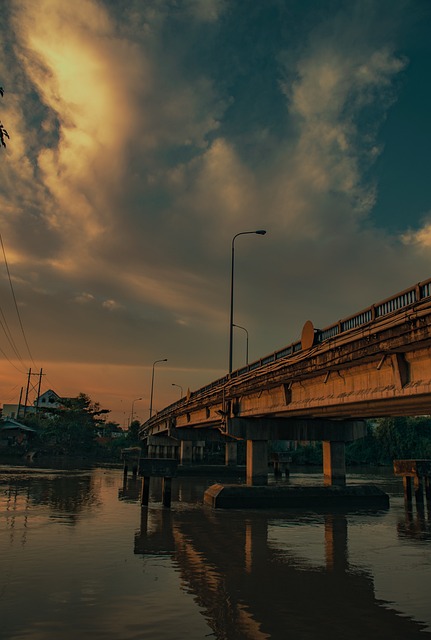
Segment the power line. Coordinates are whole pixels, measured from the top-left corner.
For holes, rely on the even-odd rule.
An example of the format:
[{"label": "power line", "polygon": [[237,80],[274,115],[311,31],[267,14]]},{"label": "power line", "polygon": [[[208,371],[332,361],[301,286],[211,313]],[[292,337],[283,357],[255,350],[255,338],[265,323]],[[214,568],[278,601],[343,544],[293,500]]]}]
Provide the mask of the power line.
[{"label": "power line", "polygon": [[24,365],[24,363],[16,345],[9,327],[5,316],[2,308],[0,306],[0,314],[4,321],[0,320],[0,324],[3,331],[5,335],[7,340],[12,348],[19,361],[20,360]]},{"label": "power line", "polygon": [[9,283],[14,303],[15,308],[19,322],[22,334],[28,353],[33,364],[36,366],[31,352],[28,343],[25,333],[18,306],[14,290],[10,273],[7,260],[6,254],[2,237],[0,232],[0,241],[4,258],[4,260],[8,276]]}]

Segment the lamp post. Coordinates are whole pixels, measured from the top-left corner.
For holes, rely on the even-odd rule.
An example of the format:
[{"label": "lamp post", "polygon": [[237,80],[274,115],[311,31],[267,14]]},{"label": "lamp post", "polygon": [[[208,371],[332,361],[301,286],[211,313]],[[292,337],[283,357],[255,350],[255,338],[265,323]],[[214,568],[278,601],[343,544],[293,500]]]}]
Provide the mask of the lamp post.
[{"label": "lamp post", "polygon": [[233,345],[233,330],[234,324],[233,320],[234,296],[234,252],[235,240],[238,236],[251,234],[264,235],[266,234],[266,230],[257,230],[253,231],[241,232],[235,235],[232,240],[231,253],[231,275],[230,298],[230,321],[229,344],[229,374],[232,373]]},{"label": "lamp post", "polygon": [[164,359],[155,360],[152,366],[152,375],[151,386],[150,401],[149,416],[151,419],[152,415],[153,396],[154,384],[154,372],[155,364],[159,363],[160,362],[166,362],[167,360],[166,358]]},{"label": "lamp post", "polygon": [[180,385],[173,383],[172,382],[172,386],[178,387],[180,390],[180,400],[183,396],[183,387]]},{"label": "lamp post", "polygon": [[249,339],[249,335],[248,331],[245,327],[235,324],[233,326],[241,329],[245,331],[246,335],[246,365],[248,365],[248,355]]},{"label": "lamp post", "polygon": [[134,413],[134,404],[135,402],[143,399],[141,396],[140,398],[134,399],[132,402],[131,408],[131,412],[130,425],[133,421]]}]

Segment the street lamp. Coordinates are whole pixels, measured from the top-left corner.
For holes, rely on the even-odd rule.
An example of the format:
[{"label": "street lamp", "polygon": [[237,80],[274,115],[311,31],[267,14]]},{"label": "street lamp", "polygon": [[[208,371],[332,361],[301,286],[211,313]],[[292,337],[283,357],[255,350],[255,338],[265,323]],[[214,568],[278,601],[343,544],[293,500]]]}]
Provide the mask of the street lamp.
[{"label": "street lamp", "polygon": [[231,255],[231,276],[230,299],[230,322],[229,345],[229,374],[232,373],[233,344],[233,328],[234,324],[233,320],[234,286],[234,246],[235,240],[238,236],[251,234],[264,235],[266,234],[266,230],[257,230],[253,231],[241,232],[235,235],[232,240]]},{"label": "street lamp", "polygon": [[180,388],[180,400],[183,396],[183,390],[182,386],[174,383],[172,383],[172,387],[173,386]]},{"label": "street lamp", "polygon": [[151,386],[150,401],[149,416],[151,419],[152,415],[153,396],[154,382],[154,372],[155,364],[159,363],[160,362],[165,362],[167,361],[166,357],[165,359],[155,360],[152,366],[152,377]]},{"label": "street lamp", "polygon": [[246,335],[246,365],[248,365],[248,354],[249,338],[249,334],[247,329],[246,328],[236,324],[232,325],[245,331]]},{"label": "street lamp", "polygon": [[134,415],[134,404],[135,402],[143,399],[142,397],[135,399],[132,401],[131,412],[130,424],[132,424]]}]

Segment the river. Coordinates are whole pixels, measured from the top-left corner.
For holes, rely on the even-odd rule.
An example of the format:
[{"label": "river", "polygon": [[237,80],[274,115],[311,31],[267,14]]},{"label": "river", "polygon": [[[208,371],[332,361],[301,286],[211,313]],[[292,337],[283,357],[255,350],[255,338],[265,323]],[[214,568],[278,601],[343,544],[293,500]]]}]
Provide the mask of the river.
[{"label": "river", "polygon": [[[160,483],[153,480],[149,507],[141,509],[139,502],[139,483],[130,478],[124,483],[121,469],[103,468],[67,470],[0,466],[1,523],[0,550],[0,638],[7,640],[195,640],[332,639],[409,639],[431,637],[431,517],[428,509],[405,511],[401,482],[389,469],[348,473],[348,483],[375,483],[390,495],[390,509],[382,511],[347,510],[334,512],[266,510],[213,510],[202,505],[203,490],[221,478],[208,479],[179,477],[173,480],[171,509],[162,508]],[[291,474],[290,483],[322,483],[322,474],[297,470]]]}]

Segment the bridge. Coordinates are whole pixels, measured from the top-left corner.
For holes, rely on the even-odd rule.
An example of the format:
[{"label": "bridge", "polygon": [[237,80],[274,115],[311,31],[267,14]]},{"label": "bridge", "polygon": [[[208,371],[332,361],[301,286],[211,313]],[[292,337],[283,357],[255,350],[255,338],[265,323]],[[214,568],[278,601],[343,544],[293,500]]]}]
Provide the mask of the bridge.
[{"label": "bridge", "polygon": [[165,408],[142,425],[139,436],[148,444],[149,454],[157,453],[157,447],[179,446],[181,463],[186,464],[190,461],[193,448],[215,440],[224,442],[226,447],[226,464],[236,464],[236,447],[239,440],[247,441],[247,485],[266,484],[268,471],[268,440],[322,441],[325,485],[345,485],[345,443],[366,436],[366,419],[379,417],[429,414],[431,402],[431,278],[369,307],[322,330],[316,329],[310,321],[305,322],[301,339],[199,389]]}]

